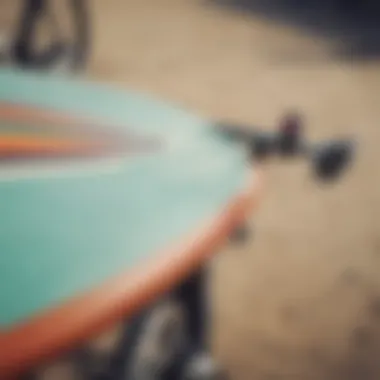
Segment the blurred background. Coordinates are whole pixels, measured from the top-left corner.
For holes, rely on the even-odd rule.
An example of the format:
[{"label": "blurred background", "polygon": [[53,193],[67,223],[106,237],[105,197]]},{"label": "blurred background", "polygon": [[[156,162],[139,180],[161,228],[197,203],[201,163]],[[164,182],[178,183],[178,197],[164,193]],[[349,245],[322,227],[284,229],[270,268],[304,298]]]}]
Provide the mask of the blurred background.
[{"label": "blurred background", "polygon": [[[380,378],[380,178],[378,171],[380,156],[380,4],[376,1],[278,0],[90,0],[94,26],[93,45],[87,75],[91,78],[149,92],[209,117],[253,124],[274,125],[285,111],[295,109],[305,115],[309,135],[313,138],[326,138],[348,134],[356,137],[360,145],[358,159],[350,173],[336,185],[322,187],[311,180],[304,164],[285,165],[275,164],[265,169],[267,193],[251,222],[255,232],[248,245],[228,249],[216,260],[212,284],[214,308],[213,343],[216,357],[223,362],[236,380],[374,380]],[[1,0],[0,17],[5,30],[15,16],[16,1]]]}]

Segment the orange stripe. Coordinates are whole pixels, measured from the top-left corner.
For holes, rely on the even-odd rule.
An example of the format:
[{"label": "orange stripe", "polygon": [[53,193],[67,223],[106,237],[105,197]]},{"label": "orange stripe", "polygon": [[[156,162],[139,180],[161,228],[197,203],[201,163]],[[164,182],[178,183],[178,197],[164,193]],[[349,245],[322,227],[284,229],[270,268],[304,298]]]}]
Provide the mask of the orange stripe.
[{"label": "orange stripe", "polygon": [[[114,126],[108,125],[100,124],[90,118],[83,115],[70,115],[61,111],[57,111],[26,105],[19,104],[19,105],[3,103],[0,103],[0,121],[19,122],[24,122],[29,124],[33,122],[41,123],[53,127],[71,128],[75,127],[75,130],[81,133],[86,132],[88,135],[93,136],[99,134],[102,136],[107,132],[119,135],[119,133],[114,130]],[[115,139],[120,139],[120,136],[114,136]]]},{"label": "orange stripe", "polygon": [[15,157],[36,156],[44,156],[49,155],[53,156],[66,155],[96,155],[101,153],[105,153],[105,149],[111,148],[104,143],[95,141],[89,142],[60,140],[52,139],[39,139],[16,137],[0,137],[0,158],[9,157],[17,158]]},{"label": "orange stripe", "polygon": [[84,117],[72,116],[54,111],[35,107],[34,106],[0,103],[0,121],[10,121],[25,122],[29,124],[32,122],[47,124],[52,127],[60,126],[64,128],[74,128],[78,135],[60,139],[62,138],[31,136],[12,136],[8,135],[2,136],[0,131],[0,156],[9,155],[18,156],[16,155],[43,154],[69,154],[71,151],[74,154],[99,154],[103,150],[115,149],[119,150],[128,146],[128,134],[121,135],[120,131],[115,131],[113,126],[109,125],[101,125],[85,119]]},{"label": "orange stripe", "polygon": [[33,137],[13,136],[0,136],[0,153],[6,151],[22,151],[20,152],[30,151],[37,152],[35,151],[45,150],[56,151],[58,152],[63,150],[66,151],[71,149],[75,149],[93,147],[98,147],[102,145],[102,142],[90,141],[85,141],[71,140],[48,138]]},{"label": "orange stripe", "polygon": [[66,114],[62,112],[54,111],[48,109],[40,108],[36,106],[23,105],[23,104],[0,103],[0,119],[6,121],[18,121],[31,123],[31,120],[51,124],[55,126],[63,124],[73,126],[79,123],[84,123],[86,122],[84,118],[83,119],[75,116],[71,116]]}]

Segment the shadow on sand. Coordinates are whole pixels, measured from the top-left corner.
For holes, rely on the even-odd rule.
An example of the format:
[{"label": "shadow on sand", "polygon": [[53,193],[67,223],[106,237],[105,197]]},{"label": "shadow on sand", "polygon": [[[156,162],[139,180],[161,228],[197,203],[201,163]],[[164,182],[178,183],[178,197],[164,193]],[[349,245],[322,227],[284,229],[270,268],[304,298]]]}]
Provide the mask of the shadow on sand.
[{"label": "shadow on sand", "polygon": [[278,0],[205,0],[210,3],[257,16],[263,17],[283,23],[292,25],[304,30],[308,34],[336,41],[335,58],[343,60],[362,61],[380,59],[380,2],[376,0]]}]

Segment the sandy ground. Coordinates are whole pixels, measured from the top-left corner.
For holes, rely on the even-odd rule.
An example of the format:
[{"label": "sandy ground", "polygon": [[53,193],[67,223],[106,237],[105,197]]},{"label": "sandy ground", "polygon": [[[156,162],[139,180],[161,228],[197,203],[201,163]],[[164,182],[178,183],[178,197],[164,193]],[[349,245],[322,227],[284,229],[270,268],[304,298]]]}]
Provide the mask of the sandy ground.
[{"label": "sandy ground", "polygon": [[344,41],[341,37],[331,38],[290,22],[263,16],[259,11],[249,13],[195,0],[93,0],[95,21],[95,45],[89,72],[93,77],[146,91],[183,105],[191,110],[220,119],[227,118],[246,123],[273,125],[286,109],[297,109],[307,117],[309,135],[315,139],[344,134],[354,134],[361,144],[358,159],[350,173],[338,184],[323,187],[310,180],[308,168],[304,163],[287,165],[276,164],[266,167],[266,194],[261,206],[252,219],[255,233],[248,245],[231,249],[220,257],[216,264],[213,280],[215,322],[213,330],[215,353],[237,380],[327,380],[380,379],[380,277],[380,177],[377,171],[380,158],[380,64],[376,58],[357,60],[349,55],[338,55]]},{"label": "sandy ground", "polygon": [[380,299],[379,286],[380,256],[380,177],[377,173],[380,137],[380,65],[375,59],[363,61],[336,57],[343,39],[328,39],[302,28],[263,17],[259,14],[236,11],[201,1],[169,0],[103,1],[94,1],[97,31],[95,50],[90,70],[93,75],[104,80],[118,82],[162,96],[203,114],[217,118],[230,118],[241,122],[274,125],[285,110],[295,108],[306,115],[310,137],[319,138],[348,133],[354,135],[360,140],[360,151],[357,162],[348,176],[333,187],[321,187],[312,181],[304,164],[286,166],[275,164],[266,169],[266,196],[251,222],[255,228],[254,239],[245,247],[231,250],[220,258],[214,273],[215,312],[214,339],[216,356],[225,363],[235,379],[260,380],[290,379],[294,380],[361,379],[380,379]]}]

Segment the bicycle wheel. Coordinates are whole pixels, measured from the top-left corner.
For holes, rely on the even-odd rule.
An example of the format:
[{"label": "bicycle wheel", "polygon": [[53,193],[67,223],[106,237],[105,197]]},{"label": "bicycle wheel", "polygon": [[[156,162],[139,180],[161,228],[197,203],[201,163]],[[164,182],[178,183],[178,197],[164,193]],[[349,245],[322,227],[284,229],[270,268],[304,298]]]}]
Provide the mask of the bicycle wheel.
[{"label": "bicycle wheel", "polygon": [[[37,69],[54,69],[59,68],[68,71],[77,71],[85,68],[88,60],[90,45],[90,15],[88,3],[84,0],[66,0],[57,4],[50,0],[24,0],[20,18],[17,25],[15,37],[11,46],[11,63],[23,67]],[[65,32],[61,22],[65,15],[68,21]]]}]

